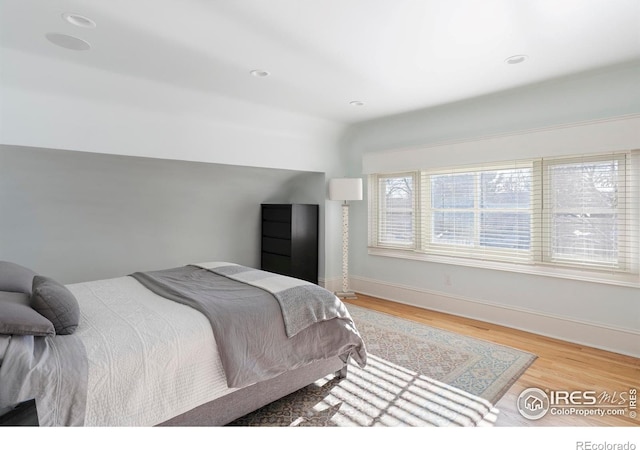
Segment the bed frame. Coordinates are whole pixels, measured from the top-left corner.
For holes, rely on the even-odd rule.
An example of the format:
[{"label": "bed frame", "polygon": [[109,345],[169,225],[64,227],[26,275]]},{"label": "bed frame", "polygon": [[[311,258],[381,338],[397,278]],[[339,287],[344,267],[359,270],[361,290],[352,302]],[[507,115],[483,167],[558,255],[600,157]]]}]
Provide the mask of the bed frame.
[{"label": "bed frame", "polygon": [[257,383],[231,393],[195,408],[158,425],[161,426],[218,426],[225,425],[272,402],[292,393],[332,373],[337,378],[345,378],[347,374],[347,365],[338,356],[328,359],[313,363],[298,369],[284,373],[272,379]]}]

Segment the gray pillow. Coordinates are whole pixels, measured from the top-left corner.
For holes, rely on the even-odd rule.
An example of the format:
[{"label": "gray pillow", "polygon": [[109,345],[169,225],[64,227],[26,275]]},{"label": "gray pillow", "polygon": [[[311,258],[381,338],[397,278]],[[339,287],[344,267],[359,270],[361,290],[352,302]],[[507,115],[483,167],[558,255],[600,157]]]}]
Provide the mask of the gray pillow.
[{"label": "gray pillow", "polygon": [[0,292],[0,334],[13,335],[54,336],[55,332],[53,324],[48,320],[29,306],[30,298],[28,294],[9,292]]},{"label": "gray pillow", "polygon": [[55,328],[55,332],[60,335],[71,334],[75,331],[79,323],[80,312],[78,303],[74,295],[63,285],[48,277],[36,275],[33,280],[33,290],[31,298],[31,307],[52,322]]},{"label": "gray pillow", "polygon": [[14,263],[6,261],[0,261],[0,291],[19,292],[29,294],[31,294],[33,277],[37,274],[32,270]]}]

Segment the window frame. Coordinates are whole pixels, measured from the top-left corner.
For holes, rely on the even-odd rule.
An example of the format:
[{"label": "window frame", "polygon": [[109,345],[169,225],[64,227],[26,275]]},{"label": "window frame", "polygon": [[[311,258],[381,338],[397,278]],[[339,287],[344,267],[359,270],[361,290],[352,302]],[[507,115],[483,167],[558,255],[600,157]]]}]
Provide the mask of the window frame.
[{"label": "window frame", "polygon": [[[425,244],[427,237],[421,226],[429,217],[424,213],[423,200],[430,202],[429,185],[425,180],[424,173],[434,174],[451,173],[451,169],[461,173],[465,171],[486,170],[514,167],[514,162],[479,165],[422,171],[395,172],[391,174],[369,174],[369,193],[380,177],[410,175],[415,177],[418,194],[414,195],[415,219],[414,238],[415,246],[408,248],[381,245],[370,237],[368,253],[374,255],[508,271],[634,287],[640,287],[640,260],[638,239],[640,220],[640,206],[634,203],[640,201],[640,189],[638,181],[640,172],[640,151],[628,151],[582,156],[570,156],[546,160],[542,158],[515,161],[515,165],[530,164],[534,175],[531,180],[530,225],[530,260],[514,262],[507,258],[497,258],[481,259],[450,254],[445,251],[437,251],[433,245],[429,250]],[[545,180],[543,179],[545,163],[565,163],[580,160],[610,160],[614,158],[621,158],[625,160],[625,170],[618,175],[625,182],[619,202],[624,203],[626,217],[623,222],[626,228],[619,239],[619,243],[624,246],[627,258],[626,264],[619,268],[603,265],[558,263],[547,258],[549,229],[543,211],[546,194]],[[375,228],[378,224],[370,218],[369,225],[370,236],[375,235]],[[369,205],[377,201],[377,196],[369,195]],[[476,202],[475,207],[482,211]]]},{"label": "window frame", "polygon": [[[405,172],[381,174],[375,174],[369,177],[368,191],[369,193],[369,247],[395,249],[416,250],[419,246],[418,230],[420,229],[419,218],[416,213],[419,209],[420,176],[418,172],[413,171],[409,172]],[[390,178],[411,178],[413,185],[413,203],[412,207],[413,215],[413,239],[411,243],[403,244],[399,242],[383,241],[381,238],[382,230],[381,232],[382,224],[381,219],[384,209],[380,203],[383,197],[381,193],[382,186],[381,181]],[[375,217],[372,221],[371,215],[374,213]]]},{"label": "window frame", "polygon": [[[532,260],[529,256],[533,250],[499,249],[480,245],[482,232],[481,219],[483,212],[495,212],[497,209],[485,209],[480,206],[481,190],[481,177],[482,173],[514,169],[531,169],[531,183],[533,188],[533,180],[534,162],[530,160],[525,160],[514,163],[468,166],[450,169],[427,170],[421,172],[422,197],[425,202],[420,204],[421,210],[419,215],[425,225],[422,231],[422,245],[418,248],[422,253],[465,258],[461,254],[466,254],[468,258],[485,259],[508,262]],[[443,175],[458,175],[459,174],[472,174],[474,179],[473,207],[467,208],[436,208],[432,207],[431,177]],[[433,215],[437,212],[457,212],[471,212],[474,218],[473,235],[473,244],[468,246],[457,244],[437,243],[433,242]],[[534,201],[533,193],[530,193],[530,208],[526,210],[514,208],[501,208],[515,213],[529,211],[529,229],[533,230],[534,215],[531,210]]]},{"label": "window frame", "polygon": [[[627,176],[631,168],[626,167],[632,163],[623,152],[614,154],[602,154],[590,156],[570,157],[547,159],[541,162],[542,177],[544,181],[543,191],[542,224],[541,231],[545,238],[543,244],[543,253],[540,263],[554,266],[581,267],[597,270],[613,270],[621,272],[630,272],[632,265],[627,260],[627,254],[632,253],[627,242],[629,233],[627,219],[632,213],[633,208],[630,202],[634,195],[627,195]],[[622,261],[612,263],[584,260],[569,256],[554,255],[552,250],[554,235],[552,221],[553,215],[561,212],[547,205],[553,205],[553,194],[550,183],[549,167],[582,163],[586,164],[611,161],[615,159],[618,163],[618,167],[622,166],[617,175],[616,186],[622,185],[624,189],[617,190],[618,207],[613,211],[622,217],[616,219],[616,226],[620,228],[617,243],[618,248],[623,247]],[[564,213],[579,212],[580,206],[572,208],[564,208]],[[604,208],[586,208],[592,212],[608,213]]]}]

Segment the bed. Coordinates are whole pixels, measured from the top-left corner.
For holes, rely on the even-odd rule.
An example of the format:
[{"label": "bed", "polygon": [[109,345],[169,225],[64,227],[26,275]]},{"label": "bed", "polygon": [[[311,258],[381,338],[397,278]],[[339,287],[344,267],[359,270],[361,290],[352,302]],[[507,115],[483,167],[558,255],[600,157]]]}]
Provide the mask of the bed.
[{"label": "bed", "polygon": [[364,344],[344,304],[329,291],[307,282],[227,262],[208,262],[102,280],[66,285],[9,262],[0,263],[0,415],[25,401],[35,399],[39,424],[45,426],[202,426],[223,425],[328,375],[346,376],[347,361],[351,358],[364,367],[367,355]]}]

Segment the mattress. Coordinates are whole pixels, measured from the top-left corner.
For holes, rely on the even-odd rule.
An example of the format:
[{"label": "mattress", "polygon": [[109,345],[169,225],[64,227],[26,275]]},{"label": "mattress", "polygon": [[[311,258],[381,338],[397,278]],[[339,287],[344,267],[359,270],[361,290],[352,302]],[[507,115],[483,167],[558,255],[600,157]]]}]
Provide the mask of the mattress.
[{"label": "mattress", "polygon": [[117,278],[67,285],[80,304],[81,314],[80,325],[76,333],[85,346],[88,360],[88,381],[85,426],[150,426],[160,423],[209,401],[235,391],[228,388],[210,324],[202,314],[196,310],[156,295],[129,276]]}]

